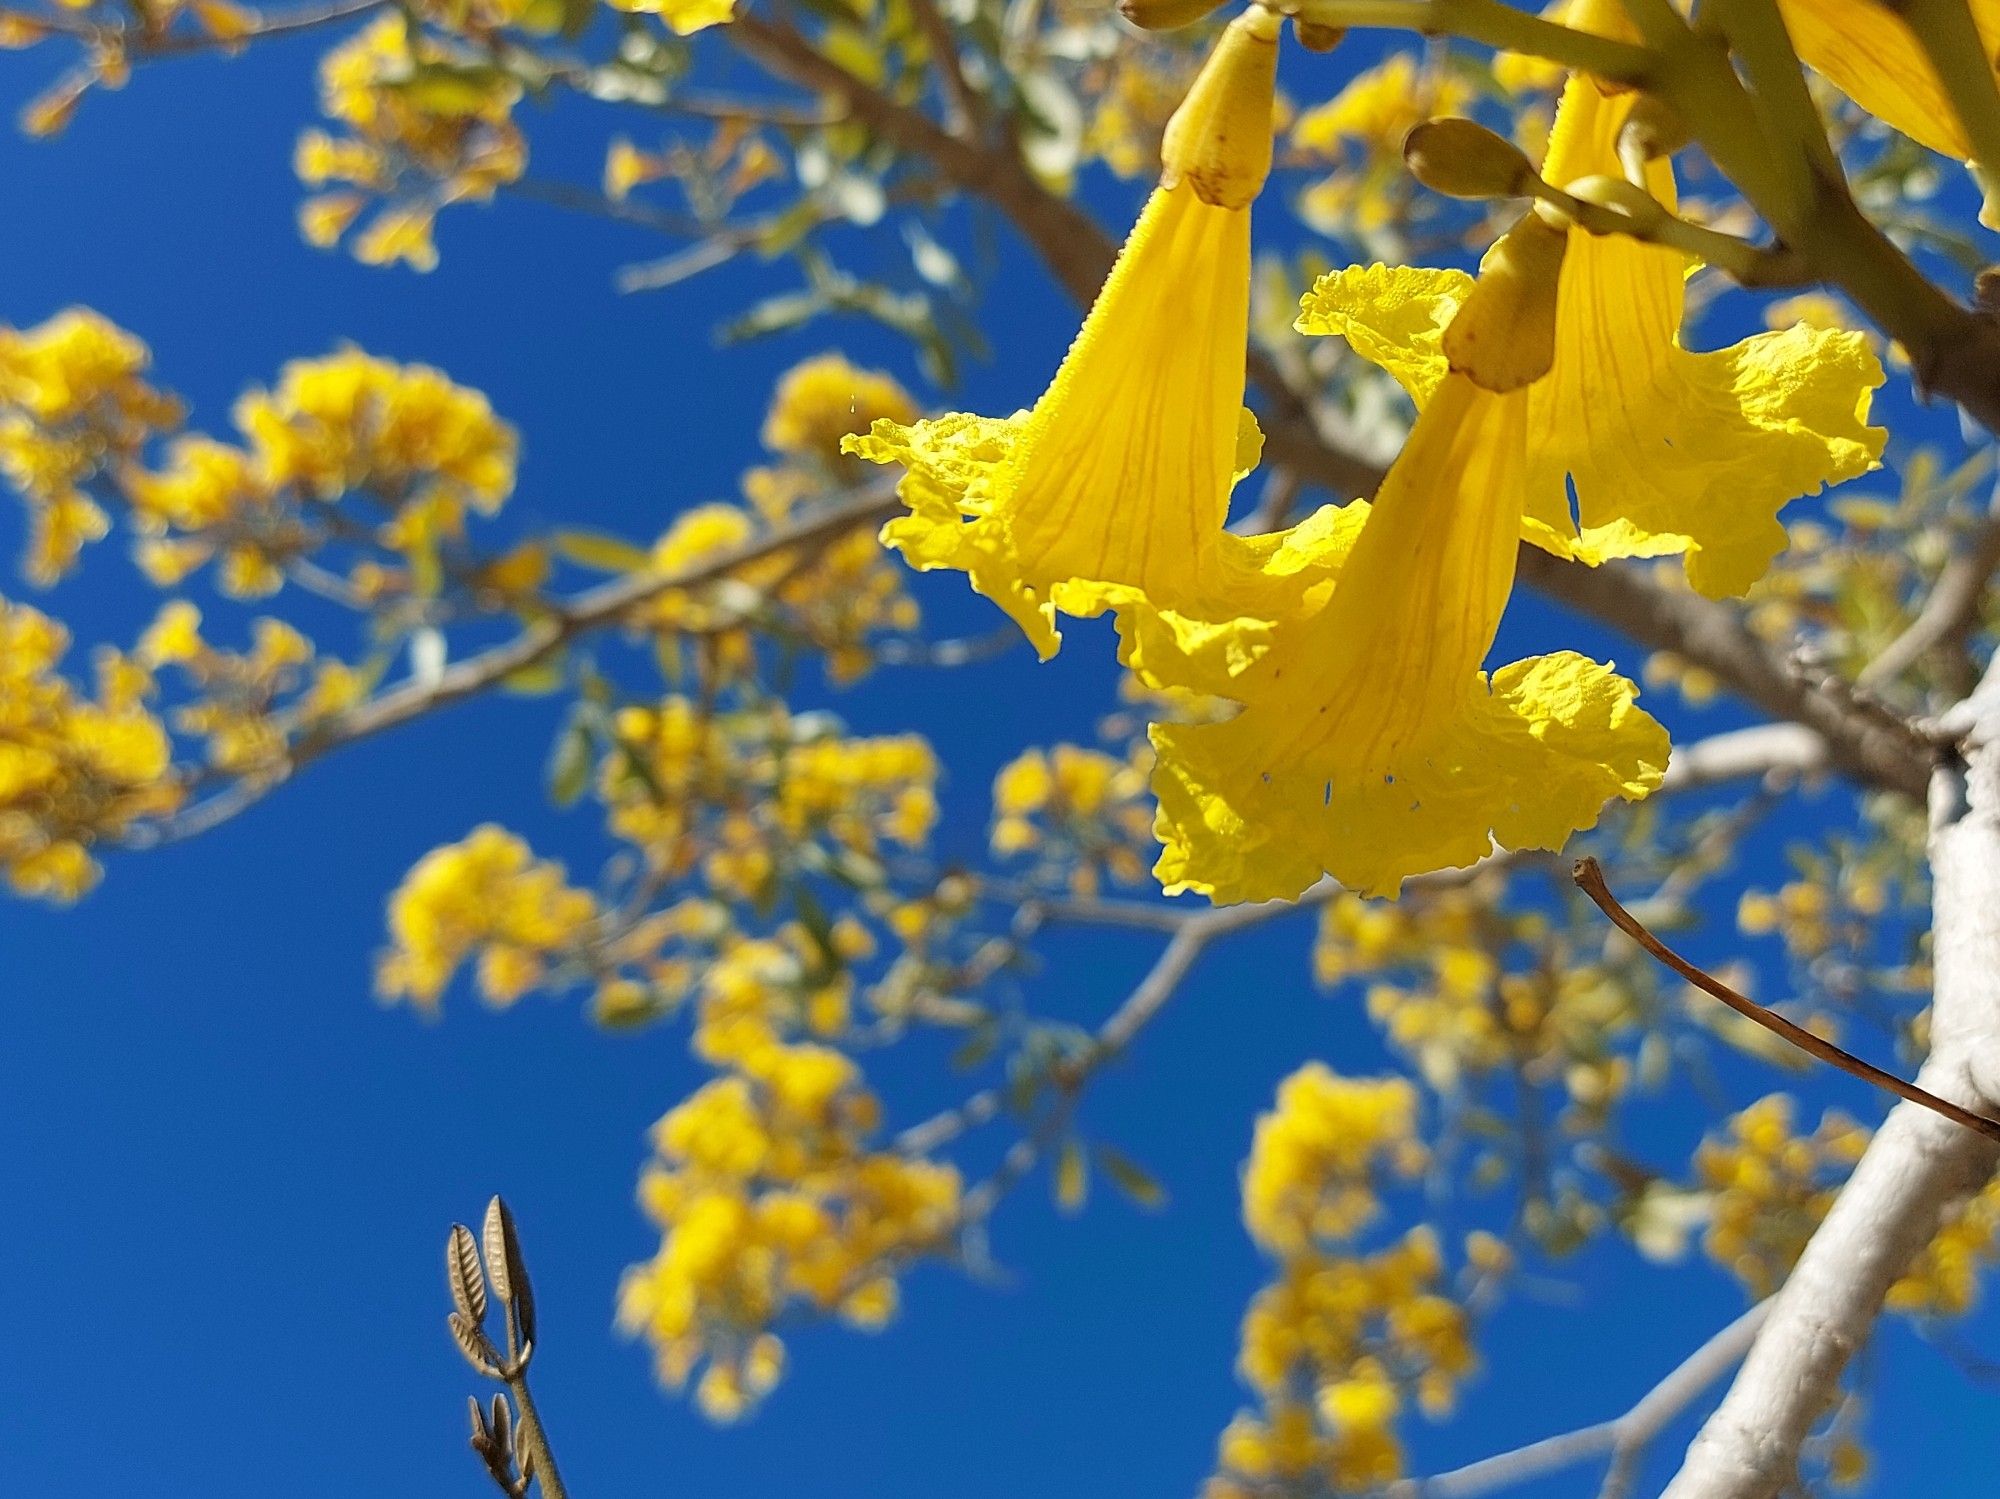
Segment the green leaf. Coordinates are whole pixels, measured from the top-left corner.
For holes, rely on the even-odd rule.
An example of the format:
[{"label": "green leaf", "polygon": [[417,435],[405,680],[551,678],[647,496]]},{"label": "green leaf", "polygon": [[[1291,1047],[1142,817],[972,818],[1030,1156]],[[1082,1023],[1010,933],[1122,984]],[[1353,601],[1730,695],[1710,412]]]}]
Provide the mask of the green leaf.
[{"label": "green leaf", "polygon": [[457,64],[442,62],[419,63],[406,78],[382,86],[422,113],[448,118],[467,117],[483,113],[515,86],[508,73],[490,64]]},{"label": "green leaf", "polygon": [[580,529],[566,529],[554,532],[550,539],[558,554],[579,565],[600,571],[624,574],[649,570],[652,565],[651,553],[623,538],[606,533]]},{"label": "green leaf", "polygon": [[542,659],[507,675],[499,683],[501,690],[514,695],[527,696],[545,696],[559,691],[566,682],[566,664],[561,652],[555,652]]},{"label": "green leaf", "polygon": [[580,723],[572,721],[556,741],[549,768],[549,793],[556,806],[563,807],[573,805],[588,787],[597,759],[597,746],[594,736]]},{"label": "green leaf", "polygon": [[1098,1163],[1119,1189],[1138,1206],[1149,1211],[1158,1211],[1167,1203],[1167,1192],[1148,1172],[1122,1153],[1107,1145],[1099,1144],[1094,1150]]},{"label": "green leaf", "polygon": [[1081,1210],[1087,1200],[1089,1185],[1089,1171],[1088,1158],[1082,1146],[1073,1135],[1064,1140],[1056,1165],[1054,1177],[1056,1203],[1063,1212],[1072,1214]]}]

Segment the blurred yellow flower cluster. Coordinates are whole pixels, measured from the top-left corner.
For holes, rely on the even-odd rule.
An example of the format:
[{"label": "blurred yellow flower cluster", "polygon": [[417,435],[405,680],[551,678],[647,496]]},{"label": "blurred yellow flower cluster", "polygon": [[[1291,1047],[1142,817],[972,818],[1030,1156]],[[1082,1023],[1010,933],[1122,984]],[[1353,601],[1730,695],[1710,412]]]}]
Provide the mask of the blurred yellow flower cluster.
[{"label": "blurred yellow flower cluster", "polygon": [[[1720,1134],[1705,1139],[1693,1159],[1695,1186],[1707,1195],[1709,1221],[1703,1247],[1709,1256],[1739,1279],[1754,1298],[1769,1295],[1781,1284],[1867,1146],[1872,1132],[1844,1114],[1829,1109],[1811,1134],[1798,1134],[1793,1099],[1774,1093],[1733,1116]],[[2000,1185],[1992,1183],[1949,1209],[1932,1239],[1889,1290],[1885,1304],[1891,1309],[1919,1316],[1957,1316],[1971,1309],[1977,1299],[1981,1274],[2000,1258]]]},{"label": "blurred yellow flower cluster", "polygon": [[1141,743],[1126,758],[1072,744],[1059,744],[1048,750],[1029,749],[1001,769],[994,781],[991,846],[998,855],[1034,854],[1038,878],[1064,883],[1078,896],[1095,896],[1106,875],[1124,885],[1144,879],[1152,846],[1153,805],[1148,787],[1152,753]]},{"label": "blurred yellow flower cluster", "polygon": [[[1398,1476],[1403,1454],[1393,1426],[1411,1393],[1427,1414],[1442,1414],[1476,1361],[1465,1307],[1450,1294],[1443,1254],[1434,1232],[1421,1226],[1380,1251],[1356,1252],[1345,1246],[1378,1215],[1380,1175],[1407,1175],[1421,1167],[1426,1153],[1416,1133],[1416,1091],[1401,1078],[1353,1079],[1314,1062],[1283,1081],[1274,1112],[1260,1118],[1243,1184],[1244,1217],[1252,1237],[1279,1261],[1277,1277],[1253,1301],[1244,1319],[1238,1369],[1263,1402],[1261,1411],[1239,1413],[1220,1439],[1218,1472],[1205,1489],[1205,1499],[1242,1499],[1273,1492],[1366,1492]],[[1478,1235],[1468,1246],[1468,1262],[1481,1274],[1503,1269],[1506,1254],[1496,1241]]]},{"label": "blurred yellow flower cluster", "polygon": [[0,600],[0,866],[17,892],[64,901],[76,899],[93,885],[99,872],[89,850],[93,844],[119,836],[136,821],[173,811],[183,790],[171,772],[171,745],[165,729],[145,706],[153,685],[143,666],[109,651],[99,654],[97,695],[86,696],[57,672],[70,640],[64,628],[33,608]]},{"label": "blurred yellow flower cluster", "polygon": [[1721,1135],[1705,1139],[1694,1157],[1695,1184],[1712,1195],[1704,1248],[1712,1259],[1736,1276],[1754,1297],[1768,1296],[1782,1281],[1831,1204],[1838,1187],[1866,1147],[1870,1131],[1846,1115],[1828,1110],[1815,1132],[1802,1136],[1795,1131],[1795,1102],[1787,1095],[1774,1093],[1731,1117]]},{"label": "blurred yellow flower cluster", "polygon": [[[694,655],[711,684],[754,675],[759,631],[820,654],[834,682],[852,682],[875,664],[870,638],[883,630],[907,635],[919,625],[918,607],[905,588],[905,576],[868,532],[858,530],[769,553],[750,566],[735,568],[721,586],[667,590],[648,606],[642,617],[667,636],[693,637]],[[765,419],[762,439],[779,461],[750,469],[743,477],[744,503],[710,502],[682,511],[653,547],[650,563],[659,574],[684,574],[746,546],[775,529],[810,517],[814,507],[855,488],[864,466],[840,453],[842,440],[878,419],[913,419],[915,402],[892,376],[855,366],[836,353],[805,360],[780,377]]]},{"label": "blurred yellow flower cluster", "polygon": [[768,898],[786,877],[832,869],[873,884],[884,844],[915,850],[925,842],[936,816],[934,753],[920,735],[848,738],[826,714],[795,715],[779,701],[717,711],[687,697],[669,696],[653,707],[629,707],[616,714],[614,745],[602,764],[599,787],[613,832],[642,849],[650,867],[671,878],[699,868],[712,891],[725,898],[756,901]]},{"label": "blurred yellow flower cluster", "polygon": [[294,172],[308,188],[345,184],[341,190],[311,196],[300,206],[300,232],[319,248],[332,248],[365,211],[371,198],[387,200],[351,244],[356,259],[371,265],[407,263],[417,270],[433,269],[438,259],[431,232],[437,212],[452,203],[489,200],[498,188],[521,177],[527,163],[526,141],[510,116],[522,87],[510,73],[472,57],[461,57],[398,14],[385,15],[326,55],[320,67],[321,111],[349,132],[338,136],[316,128],[302,133],[294,155]]},{"label": "blurred yellow flower cluster", "polygon": [[1243,1182],[1244,1221],[1253,1239],[1272,1254],[1295,1257],[1322,1240],[1350,1238],[1369,1225],[1380,1209],[1375,1183],[1384,1166],[1407,1178],[1422,1170],[1427,1156],[1416,1132],[1418,1099],[1415,1088],[1403,1078],[1360,1079],[1343,1077],[1316,1061],[1287,1077],[1278,1090],[1276,1110],[1259,1117]]},{"label": "blurred yellow flower cluster", "polygon": [[252,648],[244,654],[217,649],[200,636],[200,611],[182,599],[164,605],[135,648],[136,660],[152,671],[172,664],[196,690],[198,696],[174,710],[175,729],[205,739],[209,765],[233,777],[251,778],[281,774],[286,768],[290,727],[303,728],[353,705],[365,692],[362,676],[338,659],[317,659],[311,642],[285,621],[262,616],[252,622]]},{"label": "blurred yellow flower cluster", "polygon": [[955,1168],[869,1148],[881,1108],[850,1057],[825,1045],[779,1041],[754,1025],[727,1031],[728,1074],[705,1085],[661,1120],[653,1135],[660,1160],[641,1177],[640,1203],[664,1234],[654,1258],[628,1270],[619,1297],[619,1322],[654,1345],[661,1380],[679,1389],[705,1359],[696,1399],[711,1419],[731,1420],[770,1390],[782,1372],[784,1347],[771,1328],[782,1312],[799,1305],[871,1329],[884,1325],[898,1305],[897,1273],[914,1258],[945,1249],[957,1218],[960,1180]]},{"label": "blurred yellow flower cluster", "polygon": [[377,963],[377,990],[387,999],[404,998],[427,1010],[434,1009],[461,964],[476,960],[478,992],[491,1004],[506,1005],[544,981],[552,965],[583,940],[599,912],[590,893],[570,886],[560,865],[535,859],[524,841],[499,826],[482,825],[461,841],[433,850],[415,865],[390,898],[388,916],[392,947]]},{"label": "blurred yellow flower cluster", "polygon": [[0,327],[0,472],[29,507],[30,533],[26,572],[34,582],[51,583],[72,567],[83,544],[105,535],[109,518],[90,490],[97,480],[116,484],[153,437],[180,424],[181,404],[145,381],[150,356],[145,344],[91,310],[72,308],[29,330]]},{"label": "blurred yellow flower cluster", "polygon": [[1403,163],[1403,140],[1412,127],[1429,118],[1469,114],[1480,95],[1467,76],[1447,65],[1428,63],[1409,52],[1391,52],[1384,60],[1356,74],[1335,97],[1300,113],[1292,123],[1287,140],[1291,161],[1325,168],[1328,174],[1304,190],[1297,205],[1302,219],[1323,232],[1361,239],[1397,224],[1410,209],[1411,182]]},{"label": "blurred yellow flower cluster", "polygon": [[270,592],[282,582],[282,565],[320,540],[309,507],[358,496],[370,507],[355,523],[377,524],[376,540],[404,555],[422,591],[436,591],[439,544],[462,533],[466,510],[493,515],[513,489],[518,443],[513,429],[496,416],[485,396],[424,365],[401,365],[348,347],[328,356],[286,364],[274,389],[251,391],[238,401],[233,416],[244,442],[239,448],[201,435],[177,440],[159,471],[135,474],[127,487],[144,539],[139,559],[157,583],[172,584],[219,553],[224,591],[239,595]]},{"label": "blurred yellow flower cluster", "polygon": [[1565,1122],[1575,1130],[1594,1124],[1630,1083],[1630,1063],[1613,1046],[1640,1026],[1639,1003],[1620,973],[1572,944],[1545,912],[1503,904],[1504,877],[1453,888],[1412,893],[1394,906],[1343,893],[1326,903],[1315,953],[1315,970],[1323,984],[1367,979],[1366,1007],[1391,1045],[1411,1059],[1431,1088],[1448,1093],[1501,1068],[1528,1084],[1561,1086],[1580,1114]]}]

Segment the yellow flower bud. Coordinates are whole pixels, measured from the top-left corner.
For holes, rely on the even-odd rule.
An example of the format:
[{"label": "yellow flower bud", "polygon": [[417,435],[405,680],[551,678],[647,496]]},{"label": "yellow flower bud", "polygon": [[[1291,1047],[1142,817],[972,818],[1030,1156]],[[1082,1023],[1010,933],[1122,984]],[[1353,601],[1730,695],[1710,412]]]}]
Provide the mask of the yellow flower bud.
[{"label": "yellow flower bud", "polygon": [[1174,30],[1193,24],[1220,7],[1224,0],[1119,0],[1118,8],[1123,16],[1134,25],[1150,31]]},{"label": "yellow flower bud", "polygon": [[1527,386],[1545,375],[1553,364],[1558,284],[1568,235],[1531,210],[1486,254],[1476,286],[1444,332],[1443,347],[1452,368],[1486,390],[1501,394]]},{"label": "yellow flower bud", "polygon": [[1433,190],[1453,198],[1480,199],[1523,196],[1537,176],[1526,155],[1512,143],[1473,120],[1456,116],[1425,121],[1410,129],[1403,142],[1405,164],[1416,179]]},{"label": "yellow flower bud", "polygon": [[1171,188],[1185,179],[1203,203],[1231,209],[1245,208],[1262,189],[1272,161],[1272,123],[1280,17],[1261,8],[1252,8],[1229,24],[1186,97],[1167,125],[1162,152],[1162,187]]}]

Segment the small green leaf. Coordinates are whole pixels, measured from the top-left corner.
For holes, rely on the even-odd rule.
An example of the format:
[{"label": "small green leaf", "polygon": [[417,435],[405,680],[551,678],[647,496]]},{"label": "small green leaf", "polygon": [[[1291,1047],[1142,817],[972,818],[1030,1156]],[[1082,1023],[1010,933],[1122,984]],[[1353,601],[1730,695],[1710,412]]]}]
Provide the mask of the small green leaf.
[{"label": "small green leaf", "polygon": [[580,723],[572,721],[556,742],[549,769],[549,793],[556,806],[563,807],[573,805],[588,787],[597,759],[597,746],[593,735]]},{"label": "small green leaf", "polygon": [[1149,1211],[1156,1211],[1166,1205],[1167,1192],[1149,1173],[1128,1157],[1110,1146],[1098,1144],[1094,1151],[1098,1163],[1118,1188],[1138,1206]]},{"label": "small green leaf", "polygon": [[1075,1213],[1081,1210],[1087,1200],[1089,1185],[1089,1167],[1087,1155],[1077,1139],[1072,1136],[1065,1139],[1058,1157],[1055,1172],[1055,1193],[1057,1205],[1066,1213]]},{"label": "small green leaf", "polygon": [[622,574],[649,570],[652,565],[651,553],[625,539],[605,533],[579,529],[565,529],[553,533],[550,539],[556,551],[569,561],[595,570]]},{"label": "small green leaf", "polygon": [[559,652],[551,655],[509,674],[500,681],[500,688],[507,693],[523,696],[545,696],[561,690],[566,680],[565,661]]}]

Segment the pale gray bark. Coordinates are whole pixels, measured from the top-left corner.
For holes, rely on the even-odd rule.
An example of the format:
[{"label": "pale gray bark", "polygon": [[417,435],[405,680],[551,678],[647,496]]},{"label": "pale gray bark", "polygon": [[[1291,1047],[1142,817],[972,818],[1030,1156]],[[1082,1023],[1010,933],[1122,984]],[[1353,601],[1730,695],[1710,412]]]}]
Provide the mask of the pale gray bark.
[{"label": "pale gray bark", "polygon": [[[1893,1109],[1790,1276],[1726,1398],[1694,1441],[1664,1499],[1772,1499],[1793,1479],[1801,1443],[1836,1397],[1840,1374],[1874,1327],[1887,1292],[1953,1207],[1984,1184],[1997,1163],[1995,1145],[1926,1109],[1905,1103]],[[1994,716],[1974,727],[1964,754],[1933,773],[1930,802],[1935,972],[1931,1053],[1917,1080],[1927,1089],[1977,1111],[1992,1113],[2000,1102],[2000,742],[1994,742]]]}]

